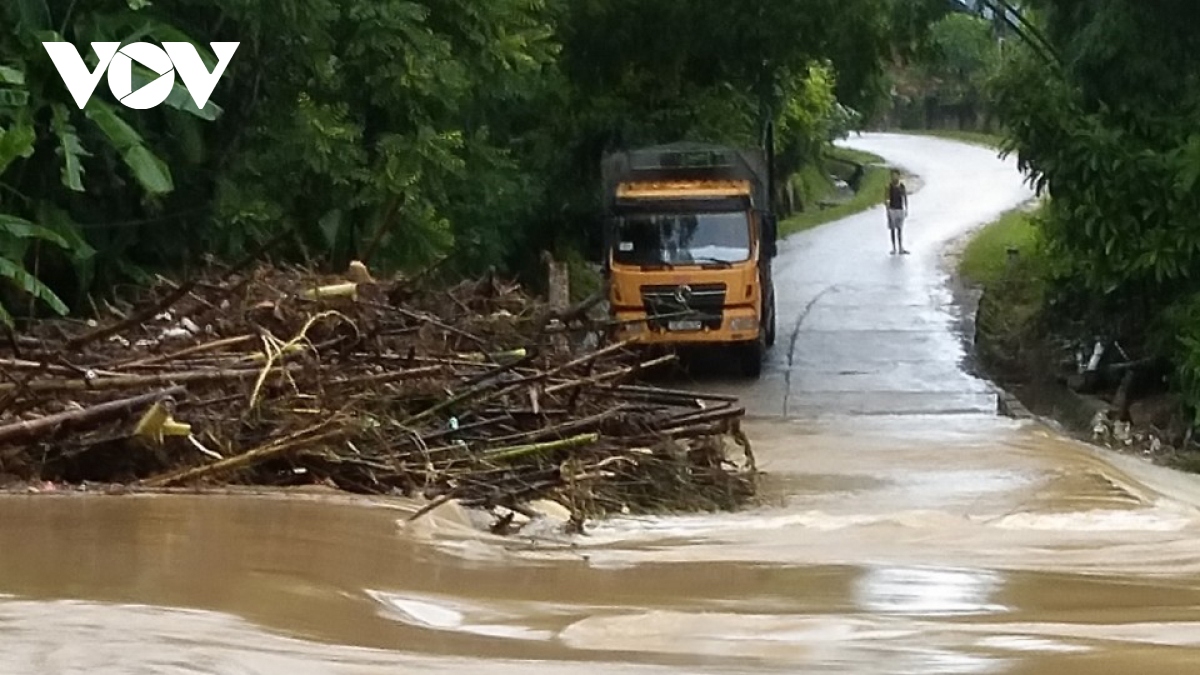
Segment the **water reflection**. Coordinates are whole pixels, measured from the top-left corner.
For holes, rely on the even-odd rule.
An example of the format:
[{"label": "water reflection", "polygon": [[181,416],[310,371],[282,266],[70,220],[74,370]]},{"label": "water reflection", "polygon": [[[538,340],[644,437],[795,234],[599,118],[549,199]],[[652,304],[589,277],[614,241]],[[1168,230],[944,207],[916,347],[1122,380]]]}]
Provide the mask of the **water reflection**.
[{"label": "water reflection", "polygon": [[487,637],[520,640],[551,640],[555,632],[530,628],[519,623],[526,615],[538,613],[534,606],[523,607],[523,611],[501,611],[494,607],[457,598],[429,595],[391,593],[380,591],[367,591],[368,595],[381,605],[385,616],[407,625],[431,630],[455,632]]},{"label": "water reflection", "polygon": [[855,583],[853,591],[858,605],[870,613],[930,616],[945,616],[991,614],[1005,612],[1008,608],[992,601],[1003,585],[1003,577],[990,571],[907,567],[868,567]]},{"label": "water reflection", "polygon": [[636,653],[682,654],[750,662],[773,669],[787,665],[788,672],[869,675],[980,675],[1009,672],[1013,664],[1009,655],[980,653],[970,635],[955,632],[951,627],[929,622],[829,614],[804,614],[692,613],[658,611],[611,616],[594,616],[577,622],[562,632],[559,639],[576,650],[609,650]]}]

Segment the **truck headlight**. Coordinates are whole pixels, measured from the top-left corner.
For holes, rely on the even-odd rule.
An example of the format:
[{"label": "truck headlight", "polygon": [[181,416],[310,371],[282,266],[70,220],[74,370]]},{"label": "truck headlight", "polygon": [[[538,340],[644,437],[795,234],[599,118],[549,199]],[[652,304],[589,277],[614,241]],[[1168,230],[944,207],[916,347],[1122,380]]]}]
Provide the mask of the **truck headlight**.
[{"label": "truck headlight", "polygon": [[625,332],[632,334],[640,334],[646,331],[646,321],[634,321],[624,325]]},{"label": "truck headlight", "polygon": [[735,331],[747,331],[757,329],[758,325],[758,320],[753,317],[738,317],[732,319],[730,322],[730,330]]}]

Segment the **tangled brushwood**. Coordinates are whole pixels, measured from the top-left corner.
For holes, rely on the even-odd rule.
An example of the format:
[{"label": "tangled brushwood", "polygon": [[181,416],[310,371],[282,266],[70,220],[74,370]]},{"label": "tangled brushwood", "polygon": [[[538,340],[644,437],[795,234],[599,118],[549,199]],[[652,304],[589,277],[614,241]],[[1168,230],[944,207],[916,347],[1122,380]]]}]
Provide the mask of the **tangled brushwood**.
[{"label": "tangled brushwood", "polygon": [[163,280],[133,301],[103,308],[104,322],[40,322],[8,340],[0,364],[0,483],[122,484],[138,489],[235,485],[275,486],[324,485],[353,493],[457,500],[467,506],[517,508],[534,499],[556,499],[581,520],[610,512],[733,509],[753,494],[755,472],[750,447],[739,427],[744,412],[735,399],[635,384],[638,378],[672,357],[651,358],[605,338],[604,321],[588,318],[589,303],[553,310],[495,276],[429,291],[417,280],[377,281],[360,265],[336,279],[301,270],[262,266],[243,273],[216,269],[182,286]]}]

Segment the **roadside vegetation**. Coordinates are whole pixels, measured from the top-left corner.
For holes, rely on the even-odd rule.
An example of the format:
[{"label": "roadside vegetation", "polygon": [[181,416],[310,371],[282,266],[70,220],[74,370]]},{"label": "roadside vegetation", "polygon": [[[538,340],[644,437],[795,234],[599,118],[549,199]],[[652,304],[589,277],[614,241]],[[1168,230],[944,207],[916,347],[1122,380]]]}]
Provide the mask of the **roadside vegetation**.
[{"label": "roadside vegetation", "polygon": [[[996,68],[976,61],[985,96],[985,116],[1005,131],[999,149],[1013,154],[1044,198],[1035,216],[1013,213],[981,232],[964,252],[961,274],[984,287],[978,325],[980,351],[1005,376],[1066,384],[1077,391],[1109,401],[1110,413],[1095,423],[1096,436],[1123,448],[1131,445],[1175,466],[1197,466],[1194,428],[1200,423],[1200,230],[1195,225],[1200,206],[1200,81],[1179,75],[1200,68],[1195,25],[1173,4],[1151,6],[1131,0],[1111,0],[1083,5],[1073,0],[1036,0],[1022,3],[1011,28],[1023,39],[1006,41]],[[937,131],[938,135],[995,144],[989,136]],[[1021,252],[1014,265],[1004,263],[1010,244]]]},{"label": "roadside vegetation", "polygon": [[[784,219],[780,225],[780,234],[785,236],[813,228],[854,214],[878,205],[889,178],[889,171],[881,157],[868,153],[839,147],[831,150],[821,169],[812,167],[799,177],[805,187],[805,208]],[[835,178],[847,187],[840,189],[833,183]]]},{"label": "roadside vegetation", "polygon": [[[817,164],[831,141],[888,105],[884,66],[891,55],[916,53],[946,3],[934,0],[846,0],[769,0],[754,7],[705,0],[682,4],[665,0],[498,0],[315,0],[149,3],[77,3],[55,0],[14,0],[0,9],[0,192],[0,321],[33,313],[91,313],[120,284],[149,282],[157,272],[182,276],[209,257],[233,261],[252,254],[339,271],[356,258],[380,271],[428,269],[467,276],[492,267],[511,274],[539,270],[542,251],[595,258],[598,250],[599,159],[605,150],[684,140],[758,146],[766,121],[775,124],[780,175],[793,175]],[[75,105],[39,42],[67,40],[95,67],[90,41],[190,41],[211,69],[210,40],[241,42],[205,109],[196,109],[181,84],[162,108],[132,111],[114,99],[103,80],[85,110]]]},{"label": "roadside vegetation", "polygon": [[958,264],[958,274],[971,285],[987,286],[999,281],[1014,259],[1027,259],[1039,253],[1037,246],[1037,228],[1035,224],[1036,212],[1025,208],[1018,208],[1004,214],[1001,218],[979,230],[964,249]]},{"label": "roadside vegetation", "polygon": [[1047,286],[1045,276],[1047,262],[1039,242],[1038,218],[1041,208],[1017,208],[976,232],[962,252],[957,269],[960,279],[969,285],[983,291],[976,323],[976,356],[993,377],[1002,382],[1023,379],[1030,370],[1038,367],[1038,326],[1045,304]]},{"label": "roadside vegetation", "polygon": [[905,132],[917,135],[923,135],[953,140],[998,149],[1003,145],[1004,138],[1001,134],[988,132],[944,129],[935,129],[931,130],[912,130]]}]

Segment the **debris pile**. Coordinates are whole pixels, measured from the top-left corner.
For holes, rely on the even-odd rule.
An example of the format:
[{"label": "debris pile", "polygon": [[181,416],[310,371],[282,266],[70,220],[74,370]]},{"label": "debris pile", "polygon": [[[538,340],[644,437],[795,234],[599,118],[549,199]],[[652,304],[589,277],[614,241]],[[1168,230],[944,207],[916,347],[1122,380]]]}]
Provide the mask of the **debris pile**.
[{"label": "debris pile", "polygon": [[609,343],[581,306],[552,310],[495,276],[436,291],[404,279],[377,281],[359,264],[334,279],[304,270],[261,266],[242,273],[216,270],[182,286],[163,279],[136,301],[103,309],[104,322],[42,321],[0,347],[0,483],[125,484],[133,490],[234,485],[278,486],[323,485],[354,493],[424,497],[436,504],[453,498],[468,506],[516,509],[537,498],[558,500],[579,520],[607,513],[734,508],[754,492],[753,455],[738,426],[744,412],[733,398],[638,385],[637,377],[671,360],[641,355],[621,343]]}]

